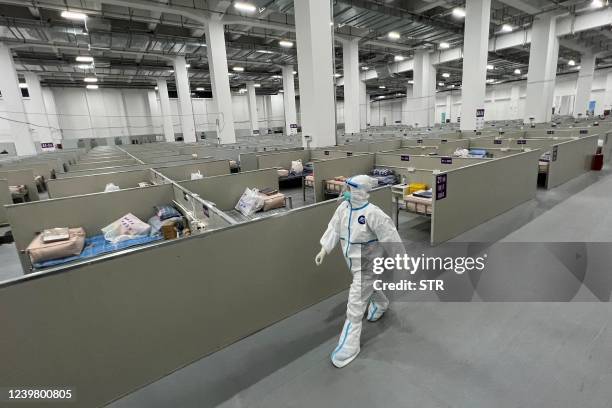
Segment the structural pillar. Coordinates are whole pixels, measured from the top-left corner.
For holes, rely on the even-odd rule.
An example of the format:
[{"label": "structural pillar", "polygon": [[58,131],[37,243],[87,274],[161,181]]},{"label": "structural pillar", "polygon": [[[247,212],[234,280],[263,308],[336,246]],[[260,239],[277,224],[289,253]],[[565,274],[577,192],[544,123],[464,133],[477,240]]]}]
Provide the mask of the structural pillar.
[{"label": "structural pillar", "polygon": [[606,79],[605,96],[604,105],[604,110],[612,110],[612,70],[611,70],[607,72]]},{"label": "structural pillar", "polygon": [[414,83],[411,96],[407,91],[407,117],[408,123],[418,127],[430,127],[434,125],[435,119],[435,103],[436,81],[436,70],[431,61],[431,54],[426,51],[416,51],[414,58],[414,65],[413,69],[414,79]]},{"label": "structural pillar", "polygon": [[282,67],[283,85],[283,100],[284,108],[285,130],[285,135],[297,134],[297,120],[295,96],[295,90],[293,69],[293,65],[287,65]]},{"label": "structural pillar", "polygon": [[367,129],[367,125],[369,117],[369,98],[367,94],[367,86],[365,81],[359,80],[359,108],[360,126],[360,130],[364,130]]},{"label": "structural pillar", "polygon": [[464,49],[463,64],[462,95],[462,113],[460,127],[461,131],[471,131],[481,128],[484,123],[484,117],[476,114],[483,114],[485,102],[488,49],[491,0],[467,0],[465,11]]},{"label": "structural pillar", "polygon": [[447,120],[451,121],[452,111],[452,91],[447,94],[446,98],[445,119],[443,122],[441,119],[441,124],[445,124],[446,120]]},{"label": "structural pillar", "polygon": [[308,145],[306,137],[311,136],[311,147],[331,146],[336,144],[336,119],[333,46],[331,2],[327,0],[301,0],[294,2],[297,45],[297,54],[299,70],[301,122],[304,138],[304,146]]},{"label": "structural pillar", "polygon": [[52,134],[49,123],[47,111],[39,78],[36,74],[28,72],[24,74],[30,99],[30,110],[27,114],[29,122],[34,125],[32,130],[36,135],[32,135],[32,140],[45,143],[53,143]]},{"label": "structural pillar", "polygon": [[519,119],[519,111],[520,91],[520,87],[517,85],[512,85],[510,93],[509,119]]},{"label": "structural pillar", "polygon": [[345,133],[348,134],[357,133],[361,131],[360,112],[360,88],[359,65],[359,55],[358,51],[359,39],[351,39],[342,42],[343,52],[344,91],[344,111]]},{"label": "structural pillar", "polygon": [[527,85],[527,94],[524,123],[530,123],[530,118],[534,118],[534,123],[541,123],[550,122],[552,118],[552,112],[559,46],[559,41],[556,35],[556,17],[551,14],[544,14],[535,18],[532,28],[530,55]]},{"label": "structural pillar", "polygon": [[257,110],[257,106],[255,86],[253,82],[246,83],[248,104],[251,135],[259,135],[259,127]]},{"label": "structural pillar", "polygon": [[184,56],[177,56],[174,61],[174,66],[176,85],[178,95],[181,127],[183,136],[183,141],[189,143],[193,143],[197,141],[195,130],[195,126],[188,73]]},{"label": "structural pillar", "polygon": [[5,115],[12,120],[7,122],[9,126],[12,140],[15,145],[16,151],[18,156],[31,155],[36,154],[36,148],[29,129],[28,122],[24,107],[21,90],[18,84],[18,78],[10,48],[5,43],[0,43],[0,71],[3,73],[0,76],[0,90],[4,104],[4,110],[11,112]]},{"label": "structural pillar", "polygon": [[166,80],[162,79],[157,80],[158,91],[160,102],[162,122],[163,134],[166,142],[175,142],[174,130],[169,98]]},{"label": "structural pillar", "polygon": [[589,105],[591,98],[591,92],[596,61],[596,55],[592,53],[581,55],[580,71],[579,71],[576,89],[576,95],[574,113],[574,117],[578,117],[580,113],[582,117],[586,117],[586,113],[589,109]]},{"label": "structural pillar", "polygon": [[217,130],[217,135],[221,144],[228,144],[236,142],[231,92],[229,82],[227,58],[225,44],[224,28],[223,23],[217,20],[213,17],[206,26],[207,49],[209,68],[209,73],[212,87],[213,97],[213,101],[216,105],[217,115],[215,119]]}]

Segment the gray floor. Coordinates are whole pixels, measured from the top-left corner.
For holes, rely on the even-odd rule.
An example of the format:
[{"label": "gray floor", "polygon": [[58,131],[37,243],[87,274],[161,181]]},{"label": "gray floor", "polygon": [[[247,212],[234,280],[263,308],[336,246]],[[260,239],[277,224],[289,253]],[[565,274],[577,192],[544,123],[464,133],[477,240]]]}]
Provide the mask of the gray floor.
[{"label": "gray floor", "polygon": [[[380,322],[366,324],[362,340],[362,353],[353,363],[341,370],[331,367],[329,357],[344,319],[346,293],[342,293],[190,365],[114,403],[112,407],[288,407],[420,407],[612,407],[612,304],[603,303],[396,303]],[[456,241],[496,242],[503,239],[517,241],[610,241],[612,237],[612,174],[607,171],[584,176],[552,191],[539,191],[537,200],[525,204],[458,237]],[[429,222],[423,218],[402,216],[399,232],[407,242],[423,242],[428,236]]]}]

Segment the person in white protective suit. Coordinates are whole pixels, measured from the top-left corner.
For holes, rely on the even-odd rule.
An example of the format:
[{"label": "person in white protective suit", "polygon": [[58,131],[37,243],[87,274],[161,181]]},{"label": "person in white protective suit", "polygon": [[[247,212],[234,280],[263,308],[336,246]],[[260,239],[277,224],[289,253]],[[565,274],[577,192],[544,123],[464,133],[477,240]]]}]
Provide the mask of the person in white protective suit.
[{"label": "person in white protective suit", "polygon": [[326,255],[330,253],[340,240],[343,254],[353,277],[348,296],[347,315],[338,343],[331,356],[331,362],[340,369],[353,361],[360,352],[360,341],[363,317],[367,307],[367,320],[373,322],[381,318],[390,304],[383,292],[373,290],[373,283],[376,278],[371,267],[374,258],[384,256],[384,248],[377,242],[400,243],[402,250],[401,239],[390,217],[374,204],[369,203],[369,192],[378,181],[366,175],[359,175],[346,180],[348,190],[341,196],[344,200],[338,207],[320,241],[322,247],[315,259],[316,266],[321,265]]}]

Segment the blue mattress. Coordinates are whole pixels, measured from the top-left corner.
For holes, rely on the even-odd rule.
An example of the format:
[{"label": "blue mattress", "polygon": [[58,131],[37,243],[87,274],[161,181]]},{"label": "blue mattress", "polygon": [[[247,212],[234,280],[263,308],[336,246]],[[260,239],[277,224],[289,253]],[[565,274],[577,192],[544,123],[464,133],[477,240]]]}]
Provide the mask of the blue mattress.
[{"label": "blue mattress", "polygon": [[161,235],[148,236],[144,237],[140,237],[113,244],[105,240],[103,235],[97,235],[85,239],[85,243],[84,248],[80,255],[57,259],[49,260],[34,264],[33,266],[37,269],[60,265],[70,262],[94,257],[110,253],[131,247],[150,243],[162,239]]}]

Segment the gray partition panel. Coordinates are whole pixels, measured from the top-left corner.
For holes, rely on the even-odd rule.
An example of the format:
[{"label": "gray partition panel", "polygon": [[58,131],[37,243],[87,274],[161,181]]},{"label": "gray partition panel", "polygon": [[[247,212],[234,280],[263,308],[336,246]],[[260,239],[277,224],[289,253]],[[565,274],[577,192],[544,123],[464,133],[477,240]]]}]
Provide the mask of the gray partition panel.
[{"label": "gray partition panel", "polygon": [[9,189],[9,185],[7,179],[0,179],[0,225],[8,224],[8,220],[5,207],[3,206],[12,204],[12,198]]},{"label": "gray partition panel", "polygon": [[182,181],[178,183],[188,190],[198,195],[203,199],[213,202],[220,210],[225,211],[233,209],[237,203],[247,187],[260,189],[267,188],[279,189],[277,169],[265,169],[246,172],[242,172],[234,174],[203,178],[205,179]]},{"label": "gray partition panel", "polygon": [[592,160],[597,148],[599,135],[592,135],[586,137],[565,142],[552,147],[551,158],[549,165],[549,170],[547,180],[547,189],[555,187],[591,170]]},{"label": "gray partition panel", "polygon": [[375,154],[362,154],[344,158],[326,160],[314,162],[313,168],[315,180],[315,185],[314,189],[316,202],[324,201],[324,181],[333,179],[335,177],[340,176],[349,177],[362,174],[369,174],[374,167]]},{"label": "gray partition panel", "polygon": [[311,150],[311,155],[310,160],[323,160],[340,158],[349,157],[354,154],[364,154],[362,153],[353,153],[347,145],[345,150],[336,150],[338,149],[330,150]]},{"label": "gray partition panel", "polygon": [[21,170],[14,170],[0,171],[0,179],[6,179],[9,185],[26,185],[28,189],[28,194],[30,201],[38,201],[39,199],[38,191],[36,183],[34,179],[34,173],[32,169],[23,169]]},{"label": "gray partition panel", "polygon": [[129,158],[127,159],[117,160],[101,161],[97,162],[81,163],[80,162],[70,167],[69,171],[74,172],[84,170],[88,170],[104,168],[112,167],[125,166],[137,164],[140,164],[133,159]]},{"label": "gray partition panel", "polygon": [[257,154],[255,153],[240,153],[239,158],[241,171],[250,171],[257,170],[258,168]]},{"label": "gray partition panel", "polygon": [[538,160],[541,154],[539,150],[521,153],[497,160],[493,160],[447,172],[446,197],[442,199],[433,201],[433,212],[431,230],[431,243],[436,244],[449,240],[472,228],[477,226],[494,217],[501,214],[522,203],[534,198],[537,188],[537,176]]},{"label": "gray partition panel", "polygon": [[278,153],[266,154],[258,154],[257,157],[259,169],[265,169],[277,167],[283,168],[289,170],[291,167],[291,161],[301,160],[303,164],[311,160],[310,151],[304,150],[300,150],[296,151],[290,151]]},{"label": "gray partition panel", "polygon": [[138,182],[150,182],[149,170],[138,170],[107,173],[92,175],[62,178],[48,181],[47,185],[50,198],[56,198],[95,193],[103,192],[107,184],[112,183],[123,189],[138,187]]},{"label": "gray partition panel", "polygon": [[[168,241],[156,246],[42,275],[0,285],[0,309],[11,313],[0,313],[0,326],[10,336],[2,336],[0,384],[17,384],[23,388],[51,384],[75,387],[78,407],[101,406],[130,392],[347,288],[351,277],[339,250],[335,250],[319,268],[314,265],[314,257],[320,248],[318,242],[338,204],[332,201],[294,210],[282,216],[265,218],[177,241]],[[389,189],[372,192],[372,201],[384,208],[391,200]]]},{"label": "gray partition panel", "polygon": [[200,171],[204,177],[209,177],[230,174],[231,172],[230,165],[228,160],[220,160],[218,161],[213,161],[200,163],[188,164],[177,166],[164,167],[155,169],[167,177],[175,181],[189,180],[191,178],[191,174]]},{"label": "gray partition panel", "polygon": [[376,166],[383,166],[408,167],[429,170],[435,170],[446,171],[452,169],[464,167],[473,164],[477,164],[492,159],[465,158],[434,156],[399,155],[399,154],[376,153]]},{"label": "gray partition panel", "polygon": [[[144,188],[128,189],[115,192],[84,195],[11,205],[6,208],[17,250],[24,250],[38,232],[48,228],[61,227],[83,227],[89,237],[100,233],[100,229],[126,214],[131,213],[145,222],[154,214],[154,206],[171,203],[174,197],[172,185],[168,184]],[[19,254],[25,271],[29,271],[29,262],[26,256]]]}]

